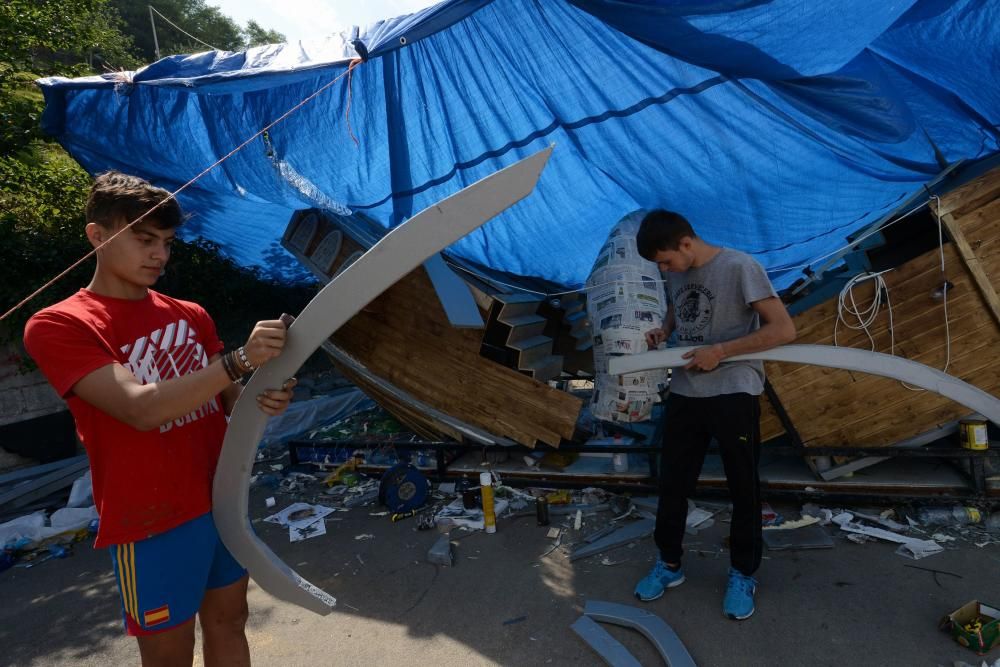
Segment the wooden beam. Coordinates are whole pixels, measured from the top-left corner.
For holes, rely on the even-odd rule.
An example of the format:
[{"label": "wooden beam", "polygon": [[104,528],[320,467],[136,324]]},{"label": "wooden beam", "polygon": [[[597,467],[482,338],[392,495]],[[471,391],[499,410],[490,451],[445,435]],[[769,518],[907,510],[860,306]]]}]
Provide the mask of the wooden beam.
[{"label": "wooden beam", "polygon": [[979,259],[969,244],[959,224],[950,213],[941,216],[941,221],[955,245],[964,264],[969,271],[977,288],[981,294],[996,323],[1000,328],[1000,299],[989,277],[982,266]]}]

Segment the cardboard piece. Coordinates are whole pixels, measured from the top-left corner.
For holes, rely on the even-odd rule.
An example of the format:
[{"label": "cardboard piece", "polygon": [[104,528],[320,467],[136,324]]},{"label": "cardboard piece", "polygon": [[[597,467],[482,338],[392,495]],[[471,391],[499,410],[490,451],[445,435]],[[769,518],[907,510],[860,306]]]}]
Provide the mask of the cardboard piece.
[{"label": "cardboard piece", "polygon": [[939,626],[942,630],[949,631],[958,643],[973,650],[979,655],[984,655],[993,647],[1000,644],[1000,610],[995,607],[973,600],[941,619]]}]

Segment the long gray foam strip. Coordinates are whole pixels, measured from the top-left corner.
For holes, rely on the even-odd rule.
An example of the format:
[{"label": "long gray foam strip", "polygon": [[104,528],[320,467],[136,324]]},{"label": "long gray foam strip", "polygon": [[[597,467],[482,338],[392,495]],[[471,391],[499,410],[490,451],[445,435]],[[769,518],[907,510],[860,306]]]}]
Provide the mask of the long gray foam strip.
[{"label": "long gray foam strip", "polygon": [[642,667],[640,662],[618,641],[596,622],[589,617],[585,615],[576,620],[570,627],[582,639],[600,656],[609,667]]},{"label": "long gray foam strip", "polygon": [[[1000,427],[1000,399],[958,378],[918,362],[891,355],[852,348],[805,344],[782,346],[761,352],[730,357],[723,362],[755,360],[797,363],[849,370],[892,378],[938,394],[976,411]],[[685,366],[689,361],[681,357],[694,347],[657,350],[639,354],[614,357],[609,360],[609,373],[622,374],[661,368]]]},{"label": "long gray foam strip", "polygon": [[588,557],[641,539],[653,534],[655,529],[655,521],[651,519],[643,519],[627,524],[591,543],[581,546],[570,554],[570,560],[573,561]]},{"label": "long gray foam strip", "polygon": [[595,620],[631,628],[638,631],[654,644],[669,667],[695,667],[695,662],[680,639],[670,626],[658,616],[642,609],[621,604],[599,601],[588,600],[583,613]]},{"label": "long gray foam strip", "polygon": [[266,389],[278,387],[297,372],[306,359],[334,332],[382,292],[425,261],[531,193],[551,153],[551,146],[499,171],[428,208],[390,232],[347,269],[326,285],[299,315],[289,329],[283,353],[255,372],[234,409],[222,448],[213,487],[213,512],[223,543],[263,589],[278,598],[323,615],[329,613],[336,600],[297,574],[256,537],[248,517],[249,481],[255,456],[268,416],[257,408],[255,397]]}]

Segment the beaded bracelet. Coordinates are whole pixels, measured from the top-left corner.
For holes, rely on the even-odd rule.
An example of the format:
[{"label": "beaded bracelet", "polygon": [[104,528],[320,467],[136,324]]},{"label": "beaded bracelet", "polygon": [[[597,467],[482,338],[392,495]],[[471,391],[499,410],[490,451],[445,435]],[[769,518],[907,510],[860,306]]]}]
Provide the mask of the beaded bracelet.
[{"label": "beaded bracelet", "polygon": [[239,361],[247,373],[256,369],[250,362],[246,354],[245,348],[241,346],[235,351]]}]

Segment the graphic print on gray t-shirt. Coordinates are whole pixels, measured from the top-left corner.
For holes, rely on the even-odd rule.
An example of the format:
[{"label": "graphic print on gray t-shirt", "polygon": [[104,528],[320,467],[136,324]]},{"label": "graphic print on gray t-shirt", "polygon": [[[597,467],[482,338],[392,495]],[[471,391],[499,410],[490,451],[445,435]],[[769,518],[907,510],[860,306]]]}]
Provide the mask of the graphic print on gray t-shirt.
[{"label": "graphic print on gray t-shirt", "polygon": [[[703,346],[723,342],[744,336],[759,328],[759,317],[750,304],[776,294],[762,266],[747,254],[723,247],[719,253],[705,264],[682,273],[665,273],[669,301],[674,305],[675,335],[678,346]],[[764,372],[762,362],[724,362],[715,370],[710,372],[673,369],[671,391],[684,396],[703,397],[742,392],[758,395],[763,392]]]}]

